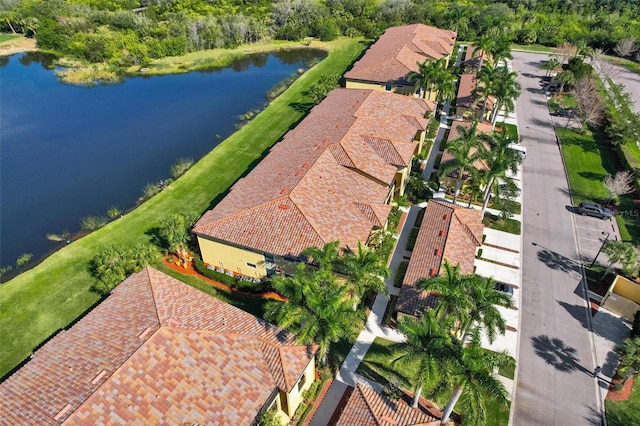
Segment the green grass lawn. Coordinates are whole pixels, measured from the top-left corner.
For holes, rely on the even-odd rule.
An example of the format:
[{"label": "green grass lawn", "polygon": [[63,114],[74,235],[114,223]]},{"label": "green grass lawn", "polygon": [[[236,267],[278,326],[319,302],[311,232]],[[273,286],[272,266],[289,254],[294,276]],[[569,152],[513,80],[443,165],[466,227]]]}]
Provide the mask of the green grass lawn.
[{"label": "green grass lawn", "polygon": [[608,426],[621,426],[636,425],[640,424],[640,378],[636,376],[633,389],[630,398],[625,401],[615,401],[605,400],[605,410]]},{"label": "green grass lawn", "polygon": [[553,52],[553,48],[545,46],[537,45],[525,45],[511,44],[511,49],[515,51],[519,51],[539,53],[547,53],[551,54]]},{"label": "green grass lawn", "polygon": [[22,35],[18,34],[11,34],[1,33],[0,36],[0,43],[23,37]]},{"label": "green grass lawn", "polygon": [[365,40],[344,38],[324,45],[330,50],[327,58],[304,74],[286,91],[250,122],[204,157],[168,188],[130,213],[99,230],[70,244],[52,255],[36,267],[0,286],[0,376],[4,376],[32,353],[34,349],[53,334],[67,326],[97,302],[100,296],[89,289],[95,281],[89,270],[90,259],[100,250],[108,245],[127,246],[151,241],[150,230],[158,226],[161,218],[171,213],[188,211],[201,215],[222,199],[231,185],[246,172],[254,167],[276,141],[297,124],[311,105],[304,92],[324,74],[342,75],[367,46]]},{"label": "green grass lawn", "polygon": [[497,122],[496,127],[501,127],[505,129],[506,129],[507,136],[512,140],[517,141],[519,140],[517,125],[501,122],[503,123],[498,123]]},{"label": "green grass lawn", "polygon": [[483,220],[483,224],[489,228],[518,235],[522,234],[521,233],[521,222],[517,220],[509,218],[504,219],[499,216],[486,212]]},{"label": "green grass lawn", "polygon": [[[615,152],[611,150],[602,135],[596,134],[591,135],[577,133],[571,130],[563,131],[561,128],[558,132],[562,141],[562,150],[569,178],[574,206],[583,201],[592,201],[604,203],[608,200],[609,194],[602,182],[605,176],[616,173],[619,169]],[[640,243],[640,216],[632,198],[628,196],[620,196],[619,201],[619,208],[616,220],[620,229],[621,238],[626,241]]]},{"label": "green grass lawn", "polygon": [[[357,370],[357,373],[361,375],[384,385],[390,382],[411,391],[414,391],[413,378],[417,371],[417,364],[413,364],[402,361],[391,364],[392,356],[389,347],[394,343],[384,339],[376,338]],[[507,425],[509,417],[509,407],[500,407],[492,398],[488,398],[486,406],[486,424],[492,426]],[[435,382],[427,385],[423,394],[425,398],[430,399],[428,390],[435,386]],[[447,399],[433,400],[438,406],[443,407],[446,405]]]}]

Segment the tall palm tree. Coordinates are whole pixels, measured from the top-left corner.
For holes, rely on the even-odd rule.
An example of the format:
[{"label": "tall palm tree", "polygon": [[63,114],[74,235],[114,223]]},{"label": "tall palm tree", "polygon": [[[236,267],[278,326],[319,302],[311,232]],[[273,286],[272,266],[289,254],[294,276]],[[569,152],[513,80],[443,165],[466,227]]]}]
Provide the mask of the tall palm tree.
[{"label": "tall palm tree", "polygon": [[[441,81],[443,77],[442,76],[446,71],[444,67],[446,59],[442,58],[435,61],[426,61],[422,63],[417,63],[419,70],[408,73],[407,80],[416,85],[420,88],[420,95],[422,98],[431,99],[433,91],[437,82]],[[427,92],[426,91],[428,88],[428,96],[425,96]]]},{"label": "tall palm tree", "polygon": [[[266,318],[297,336],[298,341],[302,344],[318,344],[318,362],[322,366],[326,363],[331,344],[336,342],[341,338],[350,336],[358,330],[362,322],[362,318],[358,312],[352,310],[350,301],[346,294],[347,287],[339,284],[331,271],[324,269],[320,270],[313,274],[298,276],[301,272],[300,268],[295,279],[297,283],[287,282],[290,278],[274,281],[274,289],[283,296],[288,297],[288,302],[269,301],[266,306]],[[300,284],[300,288],[295,290],[296,284]]]},{"label": "tall palm tree", "polygon": [[478,72],[482,71],[483,65],[483,58],[485,54],[490,56],[494,48],[495,44],[495,38],[491,35],[488,34],[481,36],[475,44],[474,49],[472,53],[474,55],[478,52],[480,52],[480,59],[478,68]]},{"label": "tall palm tree", "polygon": [[494,42],[489,51],[495,67],[501,62],[506,59],[512,59],[511,50],[511,42],[508,36],[503,34],[494,39]]},{"label": "tall palm tree", "polygon": [[321,248],[313,247],[309,247],[303,250],[302,254],[307,257],[310,258],[313,264],[317,265],[320,270],[328,270],[333,271],[339,255],[340,245],[340,241],[333,241],[328,243],[327,243]]},{"label": "tall palm tree", "polygon": [[497,83],[499,76],[499,69],[489,64],[477,73],[477,86],[473,89],[472,94],[476,99],[473,104],[476,104],[482,100],[482,108],[480,116],[480,120],[484,121],[486,113],[486,110],[489,98],[494,97],[497,89]]},{"label": "tall palm tree", "polygon": [[353,309],[356,310],[359,302],[365,294],[370,292],[381,293],[387,293],[387,289],[383,279],[390,277],[390,272],[388,268],[382,264],[380,256],[374,251],[367,249],[359,240],[357,251],[348,250],[341,261],[344,271],[348,277],[348,282],[350,286],[350,291],[353,295],[354,303]]},{"label": "tall palm tree", "polygon": [[489,396],[491,400],[504,405],[508,403],[507,393],[503,385],[493,374],[494,368],[506,366],[512,363],[511,357],[506,353],[498,353],[484,350],[480,345],[479,333],[475,332],[470,344],[465,345],[462,341],[456,340],[452,341],[456,348],[453,352],[458,355],[447,364],[447,374],[442,375],[442,380],[435,389],[434,394],[442,394],[446,391],[453,391],[451,396],[444,410],[440,425],[445,425],[458,401],[462,398],[464,417],[463,424],[484,424],[486,419],[486,396]]},{"label": "tall palm tree", "polygon": [[479,141],[477,131],[477,122],[474,122],[470,128],[459,125],[457,129],[459,137],[447,144],[447,150],[451,153],[454,158],[441,164],[439,170],[440,176],[455,172],[456,174],[456,186],[454,194],[453,203],[456,204],[462,183],[465,177],[465,173],[472,168],[474,164],[482,155],[482,146]]},{"label": "tall palm tree", "polygon": [[558,82],[560,84],[559,93],[561,96],[563,93],[563,91],[566,85],[572,85],[575,81],[575,76],[573,72],[568,70],[566,70],[561,72],[554,77],[554,80]]},{"label": "tall palm tree", "polygon": [[433,382],[444,369],[445,365],[457,356],[454,350],[453,337],[449,331],[450,321],[439,318],[434,311],[428,311],[421,318],[409,317],[403,318],[398,325],[398,329],[406,338],[405,342],[392,344],[391,350],[394,355],[392,364],[402,361],[417,363],[419,367],[415,378],[415,387],[412,407],[417,407],[424,386]]},{"label": "tall palm tree", "polygon": [[499,179],[505,182],[513,180],[508,174],[517,172],[519,166],[522,162],[522,156],[516,151],[509,146],[513,143],[511,138],[507,136],[506,127],[499,132],[493,132],[489,134],[480,135],[480,140],[488,145],[488,149],[483,152],[485,162],[488,168],[484,172],[486,184],[483,196],[483,204],[482,213],[484,216],[491,194],[491,189],[494,185],[494,182]]},{"label": "tall palm tree", "polygon": [[437,276],[420,280],[416,285],[419,290],[432,291],[438,295],[438,303],[434,311],[438,318],[443,319],[448,318],[452,318],[457,325],[468,323],[469,319],[468,312],[470,311],[472,302],[469,298],[469,277],[460,273],[460,264],[453,265],[445,258],[444,264],[442,265],[443,273]]},{"label": "tall palm tree", "polygon": [[514,101],[517,99],[521,92],[521,85],[516,81],[517,73],[513,72],[509,72],[507,68],[499,68],[496,74],[496,80],[494,83],[494,89],[493,94],[496,100],[492,116],[492,130],[495,129],[498,113],[501,107],[504,107],[507,114],[511,112],[515,109]]},{"label": "tall palm tree", "polygon": [[457,92],[456,77],[449,72],[445,72],[447,73],[443,73],[440,80],[436,82],[437,92],[438,90],[437,99],[437,103],[443,103],[454,98],[455,98]]},{"label": "tall palm tree", "polygon": [[553,56],[544,64],[540,67],[542,70],[546,70],[546,76],[549,76],[551,72],[557,68],[561,65],[558,59],[554,56]]},{"label": "tall palm tree", "polygon": [[503,307],[509,309],[513,307],[513,302],[510,296],[495,290],[495,281],[490,278],[486,278],[475,275],[473,276],[478,278],[473,280],[469,289],[470,298],[474,301],[468,314],[468,321],[462,325],[461,332],[464,341],[477,329],[482,329],[486,332],[488,339],[492,344],[495,340],[497,332],[504,334],[506,330],[506,322],[497,308],[497,306]]}]

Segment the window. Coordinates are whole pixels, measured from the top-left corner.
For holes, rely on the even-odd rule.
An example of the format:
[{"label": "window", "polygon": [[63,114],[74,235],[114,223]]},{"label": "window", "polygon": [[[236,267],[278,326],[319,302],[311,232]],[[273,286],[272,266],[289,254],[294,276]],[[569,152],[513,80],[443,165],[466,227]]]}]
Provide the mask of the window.
[{"label": "window", "polygon": [[247,266],[255,269],[257,266],[256,264],[247,262],[246,263]]},{"label": "window", "polygon": [[270,263],[275,263],[275,256],[272,254],[264,254],[265,260],[265,262]]},{"label": "window", "polygon": [[387,83],[385,86],[385,90],[387,91],[391,91],[392,87],[392,84],[391,83]]},{"label": "window", "polygon": [[301,391],[304,386],[306,382],[306,374],[307,373],[303,374],[298,383],[298,392],[302,392]]}]

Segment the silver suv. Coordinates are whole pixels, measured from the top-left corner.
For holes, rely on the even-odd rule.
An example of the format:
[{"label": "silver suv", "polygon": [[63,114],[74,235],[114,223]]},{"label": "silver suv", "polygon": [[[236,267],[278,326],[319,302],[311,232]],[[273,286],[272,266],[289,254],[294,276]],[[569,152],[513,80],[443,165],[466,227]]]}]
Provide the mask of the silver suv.
[{"label": "silver suv", "polygon": [[581,202],[578,208],[578,213],[584,216],[584,215],[596,217],[603,219],[610,219],[612,216],[612,212],[608,209],[596,203],[586,202]]}]

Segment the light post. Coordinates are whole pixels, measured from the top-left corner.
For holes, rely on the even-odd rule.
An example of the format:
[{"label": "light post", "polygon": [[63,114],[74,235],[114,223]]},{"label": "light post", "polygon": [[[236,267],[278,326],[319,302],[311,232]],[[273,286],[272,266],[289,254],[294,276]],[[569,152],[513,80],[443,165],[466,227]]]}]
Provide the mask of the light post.
[{"label": "light post", "polygon": [[610,233],[605,231],[602,231],[602,235],[606,234],[606,237],[600,248],[597,253],[594,259],[590,265],[590,267],[593,267],[598,257],[607,241],[610,236]]}]

